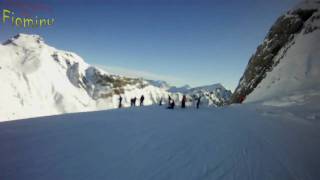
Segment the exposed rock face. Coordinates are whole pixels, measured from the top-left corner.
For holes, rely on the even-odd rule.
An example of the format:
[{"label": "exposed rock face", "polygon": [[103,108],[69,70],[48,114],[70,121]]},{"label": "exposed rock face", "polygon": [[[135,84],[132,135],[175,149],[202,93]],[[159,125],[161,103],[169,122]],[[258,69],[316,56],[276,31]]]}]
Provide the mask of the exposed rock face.
[{"label": "exposed rock face", "polygon": [[[276,22],[271,28],[265,39],[261,45],[257,49],[254,55],[251,57],[244,73],[240,80],[239,84],[234,93],[231,99],[231,103],[241,103],[245,97],[251,93],[266,76],[266,73],[272,70],[281,60],[285,56],[286,52],[294,43],[293,38],[294,40],[295,35],[303,31],[303,33],[309,33],[318,29],[316,26],[311,26],[305,23],[310,19],[312,20],[320,17],[312,16],[319,10],[312,6],[306,6],[308,7],[297,8],[288,12],[284,15],[278,18]],[[320,3],[318,2],[311,2],[314,3]],[[280,58],[275,58],[277,56]]]}]

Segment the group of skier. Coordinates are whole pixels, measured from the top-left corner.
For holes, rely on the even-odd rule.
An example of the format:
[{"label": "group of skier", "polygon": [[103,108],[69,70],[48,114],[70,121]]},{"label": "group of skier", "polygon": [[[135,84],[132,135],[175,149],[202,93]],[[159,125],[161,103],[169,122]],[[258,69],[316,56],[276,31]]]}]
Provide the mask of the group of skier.
[{"label": "group of skier", "polygon": [[[171,98],[171,96],[168,96],[168,105],[167,109],[174,109],[176,105],[174,99]],[[183,95],[181,103],[181,108],[186,108],[186,105],[187,99],[186,95]],[[133,98],[131,98],[130,103],[131,103],[131,107],[135,107],[136,105],[137,98],[135,97]],[[201,96],[199,96],[196,100],[196,107],[198,110],[201,102]],[[143,106],[144,104],[144,100],[145,98],[143,94],[140,98],[140,106]],[[123,99],[121,95],[119,97],[119,108],[122,108],[122,101]],[[163,101],[162,97],[159,102],[159,105],[162,106]]]},{"label": "group of skier", "polygon": [[[168,96],[168,105],[167,109],[174,109],[175,107],[175,101],[170,97],[172,96]],[[186,105],[187,99],[186,95],[183,95],[181,102],[181,108],[184,108],[182,109],[186,108]],[[199,96],[196,100],[196,108],[199,109],[201,101],[201,96]],[[161,102],[160,105],[162,104],[162,99],[159,101]]]},{"label": "group of skier", "polygon": [[[174,109],[176,105],[174,99],[171,98],[171,96],[168,96],[168,105],[167,109]],[[187,99],[186,95],[183,95],[181,102],[181,108],[186,108],[186,105]],[[131,107],[135,107],[136,105],[137,98],[135,97],[133,98],[131,98],[130,103],[131,103]],[[196,108],[199,109],[200,104],[201,100],[201,96],[199,96],[196,100]],[[140,106],[143,106],[144,104],[144,100],[145,98],[143,94],[140,98]],[[119,97],[119,108],[122,108],[122,101],[123,99],[121,95]],[[159,105],[162,106],[163,104],[163,98],[161,98],[159,102]]]},{"label": "group of skier", "polygon": [[[135,107],[136,105],[137,98],[135,96],[133,99],[132,97],[130,101],[131,103],[131,107]],[[143,106],[144,104],[144,99],[145,99],[143,94],[140,98],[140,106]],[[122,101],[123,99],[121,95],[119,97],[119,106],[117,107],[122,108]]]}]

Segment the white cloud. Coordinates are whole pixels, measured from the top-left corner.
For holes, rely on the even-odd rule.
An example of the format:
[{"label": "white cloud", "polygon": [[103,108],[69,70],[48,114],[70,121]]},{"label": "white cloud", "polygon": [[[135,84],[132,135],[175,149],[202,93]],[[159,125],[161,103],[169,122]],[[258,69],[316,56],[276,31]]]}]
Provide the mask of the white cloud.
[{"label": "white cloud", "polygon": [[95,66],[104,70],[111,74],[114,74],[128,77],[137,78],[142,78],[150,80],[162,80],[174,85],[178,84],[182,84],[183,80],[182,79],[171,76],[158,74],[152,73],[147,71],[131,69],[121,67],[113,66],[95,65]]}]

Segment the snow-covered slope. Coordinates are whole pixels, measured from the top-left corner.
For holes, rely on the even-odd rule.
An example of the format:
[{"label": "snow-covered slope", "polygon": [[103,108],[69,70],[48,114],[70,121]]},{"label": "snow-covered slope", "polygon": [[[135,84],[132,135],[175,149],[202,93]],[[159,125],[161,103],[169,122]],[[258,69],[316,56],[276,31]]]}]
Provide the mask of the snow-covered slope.
[{"label": "snow-covered slope", "polygon": [[79,73],[77,71],[83,70],[89,67],[80,57],[72,53],[59,51],[46,45],[40,37],[35,35],[26,35],[20,34],[0,46],[0,79],[1,83],[0,106],[0,120],[28,117],[78,111],[78,110],[93,107],[94,103],[85,90],[75,86],[70,82],[77,83],[75,78],[71,79],[67,78]]},{"label": "snow-covered slope", "polygon": [[303,96],[309,97],[320,94],[320,6],[320,2],[315,0],[310,0],[301,3],[284,15],[280,17],[270,31],[263,43],[258,47],[257,51],[250,60],[246,70],[233,96],[233,102],[239,102],[242,96],[247,98],[245,102],[266,101],[281,99],[281,104],[288,104],[303,100]]},{"label": "snow-covered slope", "polygon": [[261,106],[242,105],[225,108],[210,108],[169,110],[158,106],[73,114],[38,118],[21,121],[0,122],[0,180],[68,180],[72,179],[81,180],[192,180],[291,180],[320,180],[320,133],[319,129],[320,111],[319,106],[307,106],[303,109],[298,106],[293,109],[279,108],[274,109]]},{"label": "snow-covered slope", "polygon": [[45,44],[42,38],[36,35],[20,34],[0,45],[0,80],[1,84],[0,105],[0,120],[5,120],[64,113],[70,112],[89,111],[103,109],[114,108],[118,106],[118,94],[122,95],[124,99],[123,102],[124,106],[129,106],[131,98],[136,97],[145,96],[145,104],[148,105],[155,103],[162,97],[167,97],[168,93],[164,90],[151,85],[147,82],[139,79],[134,79],[111,75],[101,70],[86,64],[83,59],[74,53],[58,50]]}]

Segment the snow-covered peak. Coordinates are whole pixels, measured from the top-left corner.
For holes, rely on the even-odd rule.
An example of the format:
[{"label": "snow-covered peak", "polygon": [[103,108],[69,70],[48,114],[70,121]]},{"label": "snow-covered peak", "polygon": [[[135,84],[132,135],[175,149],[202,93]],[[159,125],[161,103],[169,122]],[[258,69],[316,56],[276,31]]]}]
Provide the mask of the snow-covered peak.
[{"label": "snow-covered peak", "polygon": [[5,120],[66,113],[73,112],[91,111],[105,109],[109,109],[118,107],[118,99],[120,94],[123,98],[123,107],[130,106],[130,98],[136,97],[145,96],[145,105],[149,105],[158,102],[160,98],[167,97],[169,93],[165,90],[151,85],[142,80],[123,77],[115,75],[110,75],[104,71],[88,64],[79,56],[75,53],[59,50],[46,44],[43,39],[37,35],[19,34],[0,45],[0,80],[1,84],[0,105],[0,121]]},{"label": "snow-covered peak", "polygon": [[32,34],[26,34],[20,33],[10,39],[4,43],[3,44],[3,45],[7,45],[10,44],[22,47],[26,47],[30,48],[32,46],[43,44],[44,44],[44,41],[42,37],[38,35]]}]

